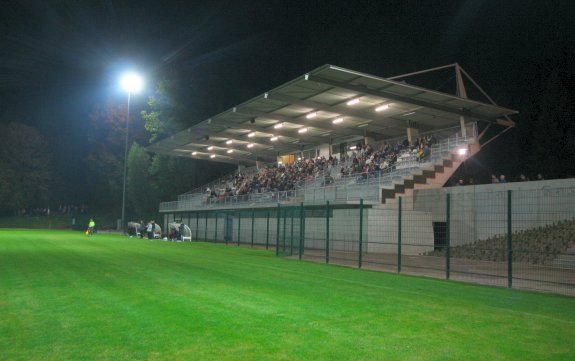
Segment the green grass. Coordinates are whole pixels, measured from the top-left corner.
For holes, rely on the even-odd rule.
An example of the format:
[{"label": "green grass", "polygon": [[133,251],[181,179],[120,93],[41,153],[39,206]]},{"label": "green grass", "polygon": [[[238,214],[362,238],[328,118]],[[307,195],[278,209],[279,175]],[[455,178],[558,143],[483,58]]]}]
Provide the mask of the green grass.
[{"label": "green grass", "polygon": [[571,360],[575,359],[575,298],[502,289],[353,269],[278,258],[270,251],[201,243],[171,243],[100,234],[87,239],[81,232],[62,231],[0,230],[0,360]]}]

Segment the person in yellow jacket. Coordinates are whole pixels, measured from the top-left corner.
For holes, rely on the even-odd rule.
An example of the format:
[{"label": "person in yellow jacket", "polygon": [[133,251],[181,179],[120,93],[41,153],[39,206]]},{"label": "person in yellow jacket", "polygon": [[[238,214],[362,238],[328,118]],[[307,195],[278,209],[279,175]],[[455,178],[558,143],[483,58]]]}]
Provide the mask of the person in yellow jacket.
[{"label": "person in yellow jacket", "polygon": [[95,225],[95,221],[92,219],[90,219],[88,227],[88,230],[87,235],[90,236],[94,233]]}]

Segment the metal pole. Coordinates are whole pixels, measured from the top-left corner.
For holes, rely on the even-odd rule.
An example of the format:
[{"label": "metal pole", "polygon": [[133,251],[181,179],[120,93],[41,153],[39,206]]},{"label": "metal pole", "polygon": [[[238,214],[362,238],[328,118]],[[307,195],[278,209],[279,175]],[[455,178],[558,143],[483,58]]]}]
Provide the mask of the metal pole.
[{"label": "metal pole", "polygon": [[326,264],[329,264],[329,254],[330,246],[329,241],[330,243],[329,236],[329,214],[330,210],[329,201],[328,199],[326,202]]},{"label": "metal pole", "polygon": [[238,230],[237,245],[239,248],[240,244],[240,240],[241,222],[241,210],[239,210],[238,213]]},{"label": "metal pole", "polygon": [[450,195],[449,192],[446,196],[446,279],[450,280]]},{"label": "metal pole", "polygon": [[199,241],[199,212],[197,212],[196,215],[196,240]]},{"label": "metal pole", "polygon": [[129,90],[128,93],[127,112],[126,119],[126,130],[125,139],[124,160],[123,179],[122,202],[121,226],[122,233],[125,233],[125,215],[126,193],[127,167],[128,145],[129,123],[130,102],[131,98],[131,93]]},{"label": "metal pole", "polygon": [[362,266],[362,262],[363,242],[363,199],[360,199],[359,218],[359,248],[358,267],[361,268]]},{"label": "metal pole", "polygon": [[214,242],[217,242],[217,236],[218,220],[218,214],[216,210],[215,217],[215,225],[214,238]]},{"label": "metal pole", "polygon": [[303,206],[303,202],[300,203],[299,222],[299,257],[300,261],[303,256],[303,251],[305,232],[305,209]]},{"label": "metal pole", "polygon": [[513,257],[512,242],[512,191],[508,189],[507,210],[507,245],[508,279],[508,288],[512,288],[513,271],[512,268]]},{"label": "metal pole", "polygon": [[266,230],[266,250],[268,250],[269,246],[269,224],[270,216],[270,212],[268,209],[267,213]]},{"label": "metal pole", "polygon": [[398,202],[398,253],[397,268],[397,272],[400,273],[401,271],[401,241],[402,234],[401,236],[402,228],[402,199],[403,198],[399,197]]},{"label": "metal pole", "polygon": [[252,210],[252,214],[251,231],[251,246],[253,249],[254,243],[254,226],[255,212],[256,211]]},{"label": "metal pole", "polygon": [[276,256],[279,256],[279,249],[280,231],[280,207],[281,207],[280,203],[278,203],[277,208],[277,219],[276,238]]},{"label": "metal pole", "polygon": [[206,210],[205,219],[205,234],[204,241],[207,241],[208,224],[208,213]]}]

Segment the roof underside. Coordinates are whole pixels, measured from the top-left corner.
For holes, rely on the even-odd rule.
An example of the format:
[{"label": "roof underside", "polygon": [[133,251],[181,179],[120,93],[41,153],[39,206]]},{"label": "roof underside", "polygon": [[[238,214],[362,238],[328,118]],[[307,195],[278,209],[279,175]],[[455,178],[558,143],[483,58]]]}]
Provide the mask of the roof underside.
[{"label": "roof underside", "polygon": [[148,151],[164,154],[233,163],[252,163],[256,161],[272,162],[277,160],[278,155],[289,154],[316,147],[322,144],[336,144],[353,141],[366,137],[381,140],[405,136],[407,127],[414,127],[423,132],[452,127],[460,124],[460,117],[464,117],[465,122],[485,121],[489,123],[518,112],[494,105],[357,72],[330,65],[325,65],[306,74],[174,135],[149,146]]}]

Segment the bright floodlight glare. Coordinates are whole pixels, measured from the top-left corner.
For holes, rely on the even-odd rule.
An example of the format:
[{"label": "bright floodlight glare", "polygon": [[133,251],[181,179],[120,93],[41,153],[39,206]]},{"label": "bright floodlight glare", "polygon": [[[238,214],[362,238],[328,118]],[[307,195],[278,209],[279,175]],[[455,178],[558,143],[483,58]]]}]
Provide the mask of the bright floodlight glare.
[{"label": "bright floodlight glare", "polygon": [[461,155],[465,155],[467,153],[467,149],[465,148],[461,148],[458,150],[458,154]]},{"label": "bright floodlight glare", "polygon": [[197,155],[197,151],[196,153],[195,151],[191,153],[193,156]]},{"label": "bright floodlight glare", "polygon": [[134,73],[129,73],[125,75],[124,75],[121,80],[121,88],[131,93],[138,92],[140,91],[143,85],[143,80],[141,77]]}]

